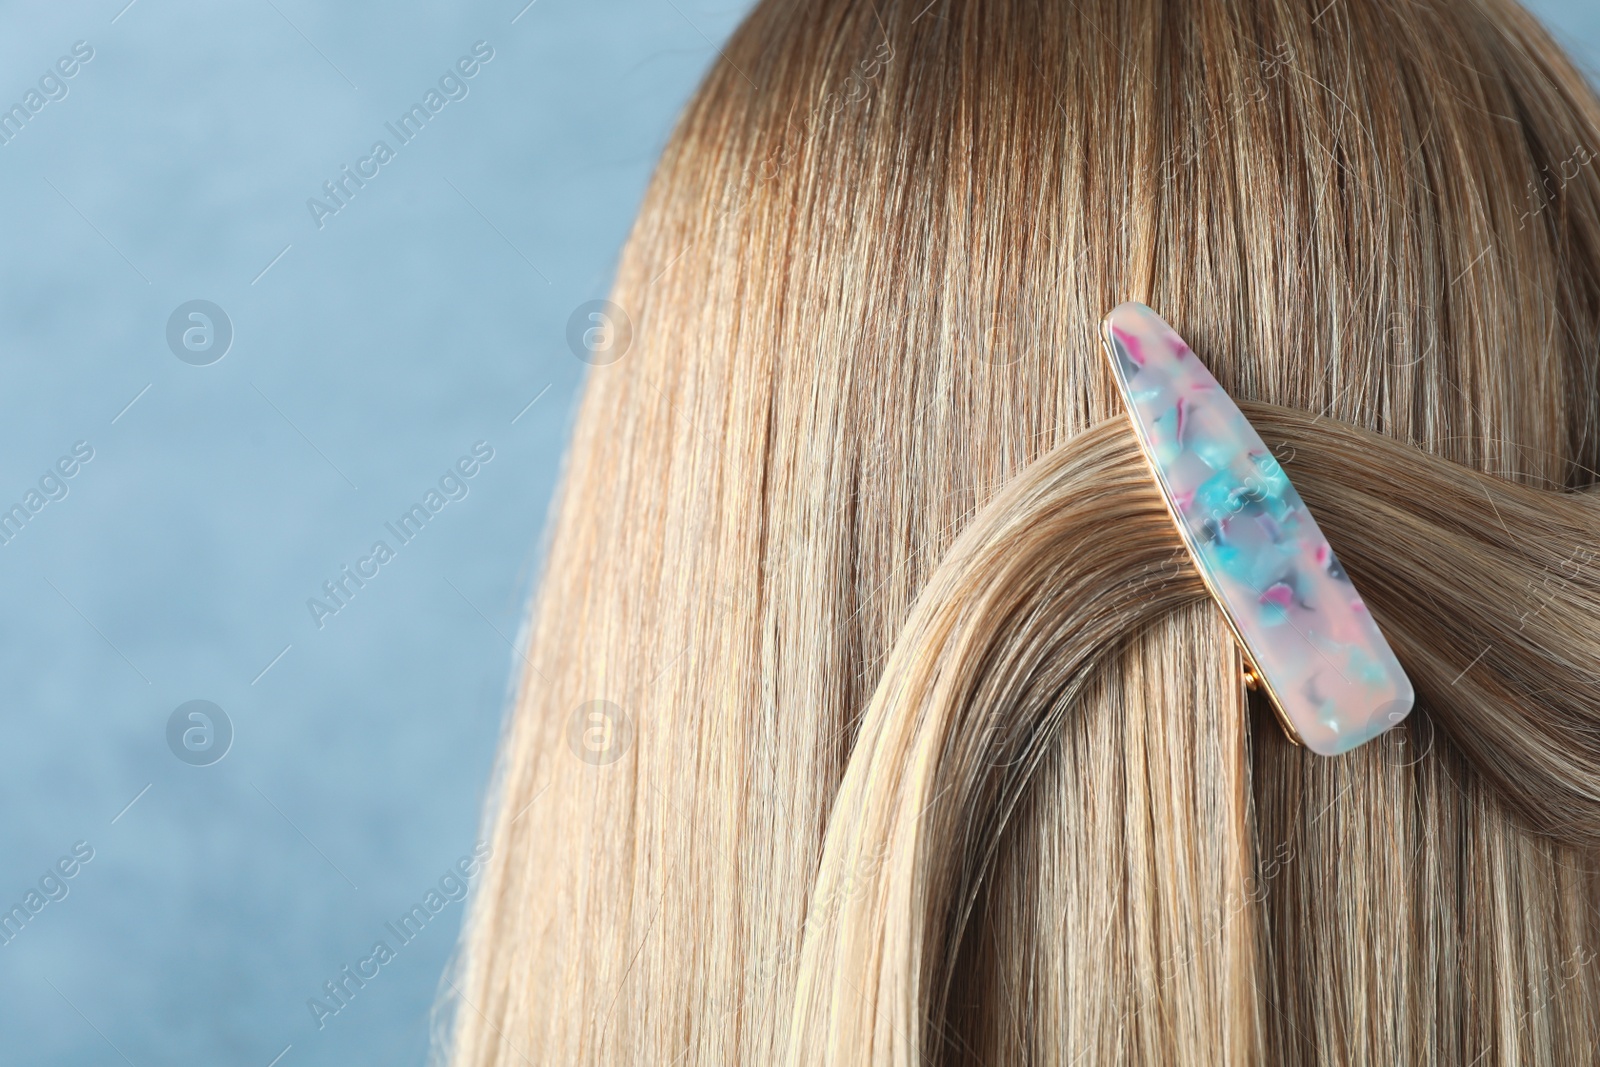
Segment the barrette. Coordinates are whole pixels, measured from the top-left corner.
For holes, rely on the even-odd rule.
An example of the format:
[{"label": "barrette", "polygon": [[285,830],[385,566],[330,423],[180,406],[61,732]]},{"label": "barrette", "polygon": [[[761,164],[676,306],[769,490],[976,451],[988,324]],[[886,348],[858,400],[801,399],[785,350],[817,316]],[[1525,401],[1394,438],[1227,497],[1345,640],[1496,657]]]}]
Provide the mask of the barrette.
[{"label": "barrette", "polygon": [[1316,754],[1332,756],[1352,750],[1402,721],[1413,708],[1414,688],[1280,463],[1231,399],[1181,337],[1149,307],[1131,301],[1115,308],[1102,322],[1102,340],[1144,456],[1200,576],[1223,613],[1244,654],[1247,684],[1265,694],[1290,738]]}]

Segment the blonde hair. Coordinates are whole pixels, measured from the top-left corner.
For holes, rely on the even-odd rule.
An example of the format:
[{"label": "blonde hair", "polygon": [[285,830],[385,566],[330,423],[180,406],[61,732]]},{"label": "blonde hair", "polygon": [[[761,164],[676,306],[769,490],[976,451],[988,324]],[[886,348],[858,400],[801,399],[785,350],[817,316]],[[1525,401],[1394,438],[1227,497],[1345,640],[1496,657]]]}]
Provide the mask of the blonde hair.
[{"label": "blonde hair", "polygon": [[[724,49],[668,143],[620,265],[612,299],[632,318],[632,347],[591,374],[575,429],[489,813],[493,851],[449,985],[454,1065],[569,1064],[1568,1063],[1600,1046],[1600,677],[1600,542],[1600,175],[1600,103],[1532,18],[1508,0],[884,0],[762,0]],[[1184,555],[1123,420],[1094,331],[1103,313],[1127,298],[1150,303],[1198,350],[1279,455],[1416,682],[1420,708],[1400,731],[1336,760],[1297,750],[1240,681],[1238,652]]]}]

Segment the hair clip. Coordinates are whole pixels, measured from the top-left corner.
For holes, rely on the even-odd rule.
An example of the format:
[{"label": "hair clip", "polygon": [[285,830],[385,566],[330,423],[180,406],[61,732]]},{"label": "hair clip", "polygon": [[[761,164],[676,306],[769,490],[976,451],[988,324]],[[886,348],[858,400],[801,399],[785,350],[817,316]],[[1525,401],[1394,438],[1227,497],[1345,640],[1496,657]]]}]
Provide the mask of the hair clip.
[{"label": "hair clip", "polygon": [[1115,308],[1102,322],[1102,338],[1138,441],[1200,576],[1221,609],[1244,653],[1247,683],[1266,694],[1290,738],[1320,756],[1348,752],[1404,720],[1414,704],[1414,688],[1284,470],[1227,393],[1176,332],[1148,307],[1131,301]]}]

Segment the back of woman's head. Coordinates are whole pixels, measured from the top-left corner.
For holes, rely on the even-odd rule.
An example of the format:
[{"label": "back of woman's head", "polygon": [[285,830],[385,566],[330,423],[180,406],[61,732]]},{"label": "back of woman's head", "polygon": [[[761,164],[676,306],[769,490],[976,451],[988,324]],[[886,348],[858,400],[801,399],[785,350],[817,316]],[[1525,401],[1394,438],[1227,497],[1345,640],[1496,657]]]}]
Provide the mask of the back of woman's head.
[{"label": "back of woman's head", "polygon": [[[725,48],[668,144],[620,266],[613,298],[632,320],[632,348],[592,373],[577,424],[491,813],[494,848],[454,984],[454,1063],[1572,1063],[1600,1044],[1600,576],[1600,498],[1590,491],[1600,447],[1600,103],[1529,15],[1501,0],[763,0]],[[1285,464],[1417,685],[1419,709],[1403,727],[1348,755],[1325,760],[1293,746],[1240,679],[1238,651],[1191,567],[1125,423],[1095,332],[1104,312],[1128,298],[1151,304],[1201,353]]]}]

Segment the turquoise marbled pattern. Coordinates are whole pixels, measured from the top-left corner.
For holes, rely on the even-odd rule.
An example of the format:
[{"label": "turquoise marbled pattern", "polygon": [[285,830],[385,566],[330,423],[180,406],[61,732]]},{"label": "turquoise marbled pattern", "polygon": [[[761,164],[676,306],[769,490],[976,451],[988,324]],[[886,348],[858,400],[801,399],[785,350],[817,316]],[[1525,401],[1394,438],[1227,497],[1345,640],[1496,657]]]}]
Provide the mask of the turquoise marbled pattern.
[{"label": "turquoise marbled pattern", "polygon": [[1103,321],[1102,336],[1137,435],[1199,570],[1230,619],[1269,694],[1308,750],[1324,755],[1346,753],[1405,719],[1415,701],[1412,685],[1280,464],[1212,375],[1177,334],[1147,306],[1131,302],[1120,305]]}]

